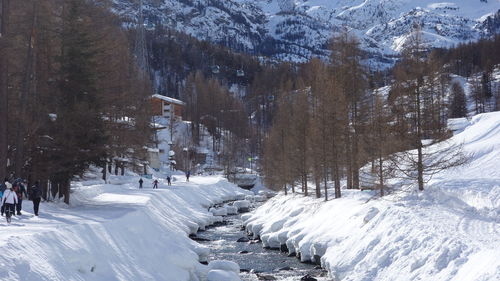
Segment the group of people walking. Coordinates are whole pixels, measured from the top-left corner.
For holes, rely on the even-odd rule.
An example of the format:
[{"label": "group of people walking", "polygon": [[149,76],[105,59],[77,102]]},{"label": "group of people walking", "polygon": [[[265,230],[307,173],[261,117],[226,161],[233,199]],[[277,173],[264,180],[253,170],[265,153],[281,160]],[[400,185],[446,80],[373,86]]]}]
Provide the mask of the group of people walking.
[{"label": "group of people walking", "polygon": [[1,203],[0,201],[1,214],[2,216],[6,215],[8,223],[12,215],[22,215],[22,203],[24,199],[28,199],[32,200],[33,204],[33,208],[35,216],[38,216],[39,206],[42,196],[42,192],[38,181],[35,182],[34,185],[29,188],[29,196],[26,188],[27,184],[26,180],[22,180],[18,178],[11,183],[8,178],[5,178],[4,182],[0,184],[0,193]]},{"label": "group of people walking", "polygon": [[[153,182],[153,189],[158,189],[158,185],[159,183],[158,179],[155,179]],[[139,182],[139,188],[142,189],[143,187],[144,180],[141,177],[138,182]],[[172,179],[170,175],[166,177],[167,182],[168,186],[171,186],[171,183]],[[189,181],[190,172],[187,172],[186,175],[186,181]]]}]

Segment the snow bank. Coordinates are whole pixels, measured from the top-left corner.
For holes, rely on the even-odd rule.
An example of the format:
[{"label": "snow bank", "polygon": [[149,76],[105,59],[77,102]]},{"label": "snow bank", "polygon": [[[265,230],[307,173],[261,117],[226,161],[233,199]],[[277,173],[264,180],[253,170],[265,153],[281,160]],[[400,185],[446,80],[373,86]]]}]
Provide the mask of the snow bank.
[{"label": "snow bank", "polygon": [[211,261],[208,265],[209,270],[217,269],[226,271],[230,271],[239,274],[240,270],[240,268],[238,264],[234,262],[230,261],[222,260],[213,260],[215,261]]},{"label": "snow bank", "polygon": [[[14,217],[11,225],[7,225],[4,220],[0,220],[0,265],[0,280],[169,280],[182,281],[205,280],[207,273],[211,276],[233,276],[229,279],[211,279],[214,280],[235,280],[233,272],[225,273],[210,273],[207,266],[200,264],[199,260],[206,261],[209,253],[209,249],[188,238],[188,234],[194,233],[222,217],[214,216],[206,210],[209,206],[250,193],[218,177],[193,177],[190,183],[179,182],[167,188],[166,183],[160,180],[160,189],[146,188],[139,190],[137,186],[138,177],[128,176],[113,176],[111,180],[114,184],[105,184],[99,181],[75,183],[71,207],[60,203],[41,203],[40,217],[31,216],[32,203],[25,200],[23,216]],[[149,187],[150,180],[145,180],[144,186]]]},{"label": "snow bank", "polygon": [[451,139],[451,144],[462,144],[465,152],[473,155],[469,165],[441,172],[429,182],[424,192],[413,191],[396,193],[380,199],[374,191],[343,190],[343,198],[325,202],[321,199],[306,198],[301,195],[277,195],[252,213],[243,216],[247,230],[257,237],[261,237],[264,246],[276,248],[286,244],[290,253],[297,253],[302,261],[319,261],[334,280],[500,280],[500,196],[500,111],[475,116],[468,125],[460,124],[460,132]]},{"label": "snow bank", "polygon": [[237,207],[228,205],[226,205],[225,208],[228,215],[233,215],[238,214],[238,210]]},{"label": "snow bank", "polygon": [[241,280],[238,275],[239,274],[230,271],[216,270],[210,270],[207,276],[207,281],[239,281]]},{"label": "snow bank", "polygon": [[228,213],[226,208],[211,208],[210,211],[214,216],[226,216]]},{"label": "snow bank", "polygon": [[239,212],[240,211],[248,211],[251,205],[250,201],[246,200],[238,200],[233,203],[233,206],[237,208]]}]

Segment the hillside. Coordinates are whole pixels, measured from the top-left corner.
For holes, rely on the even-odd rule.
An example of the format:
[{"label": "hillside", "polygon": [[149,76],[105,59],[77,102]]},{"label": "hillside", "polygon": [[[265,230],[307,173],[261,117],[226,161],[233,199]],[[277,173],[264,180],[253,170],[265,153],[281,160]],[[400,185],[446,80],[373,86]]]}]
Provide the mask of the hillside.
[{"label": "hillside", "polygon": [[393,181],[394,193],[380,199],[375,193],[349,190],[343,190],[344,197],[326,202],[320,199],[307,198],[301,195],[278,196],[270,200],[253,214],[245,216],[247,230],[260,238],[266,246],[277,247],[285,243],[290,253],[297,253],[303,261],[320,260],[323,267],[329,270],[331,277],[340,280],[498,280],[500,276],[500,264],[497,258],[500,254],[500,220],[500,174],[498,168],[500,164],[500,111],[478,115],[463,124],[462,131],[451,138],[450,145],[463,144],[464,151],[472,156],[468,165],[439,173],[433,177],[425,191],[417,192],[413,186],[401,186],[401,182]]}]

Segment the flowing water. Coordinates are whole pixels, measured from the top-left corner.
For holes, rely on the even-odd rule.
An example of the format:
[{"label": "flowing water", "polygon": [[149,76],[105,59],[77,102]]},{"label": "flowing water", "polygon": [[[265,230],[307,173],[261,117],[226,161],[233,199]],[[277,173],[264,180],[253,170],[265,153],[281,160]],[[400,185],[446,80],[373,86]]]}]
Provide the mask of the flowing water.
[{"label": "flowing water", "polygon": [[[225,222],[222,226],[211,227],[206,230],[197,234],[198,238],[206,239],[211,241],[200,241],[201,244],[208,246],[211,250],[211,254],[208,260],[228,260],[233,261],[239,264],[242,270],[252,270],[252,272],[240,272],[241,279],[246,281],[263,280],[277,280],[298,281],[307,274],[319,281],[323,281],[330,280],[324,270],[315,265],[302,263],[296,257],[288,257],[287,254],[277,250],[264,249],[261,243],[249,242],[237,242],[238,238],[247,237],[244,231],[241,227],[242,223],[239,215],[225,216]],[[266,278],[271,278],[270,275],[276,279],[263,279]],[[245,250],[249,253],[240,253]]]}]

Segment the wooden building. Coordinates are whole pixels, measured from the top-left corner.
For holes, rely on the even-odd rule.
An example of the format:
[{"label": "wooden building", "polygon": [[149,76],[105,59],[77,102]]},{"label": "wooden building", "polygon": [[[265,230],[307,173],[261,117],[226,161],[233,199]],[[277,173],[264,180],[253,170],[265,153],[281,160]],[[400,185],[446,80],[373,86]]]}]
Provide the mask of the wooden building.
[{"label": "wooden building", "polygon": [[180,100],[165,96],[156,94],[151,97],[152,110],[153,116],[162,116],[167,118],[171,118],[182,119],[183,110],[186,104]]}]

